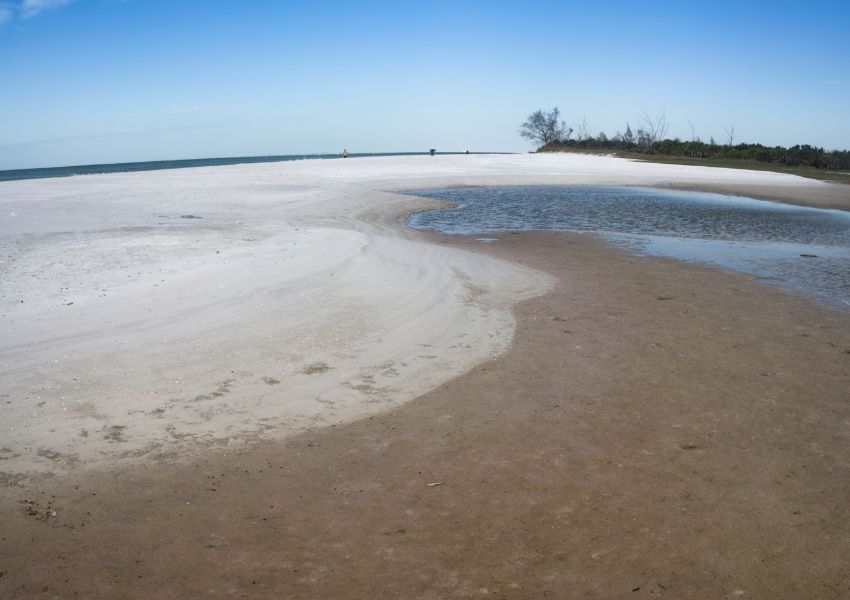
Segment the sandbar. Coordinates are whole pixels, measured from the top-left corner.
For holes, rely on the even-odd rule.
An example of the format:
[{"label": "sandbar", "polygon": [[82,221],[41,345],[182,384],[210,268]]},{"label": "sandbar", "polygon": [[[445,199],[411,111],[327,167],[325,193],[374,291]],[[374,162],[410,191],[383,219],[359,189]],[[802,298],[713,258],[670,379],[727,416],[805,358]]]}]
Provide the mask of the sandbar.
[{"label": "sandbar", "polygon": [[754,281],[752,277],[670,260],[628,255],[588,236],[553,233],[504,234],[492,244],[404,230],[402,217],[429,204],[396,191],[459,185],[587,184],[673,186],[744,193],[781,187],[784,201],[849,208],[848,187],[772,173],[659,165],[578,154],[383,158],[233,166],[0,184],[3,232],[2,463],[4,473],[0,592],[27,597],[41,591],[60,597],[374,597],[678,597],[843,598],[850,592],[847,438],[850,419],[850,314],[797,293]]}]

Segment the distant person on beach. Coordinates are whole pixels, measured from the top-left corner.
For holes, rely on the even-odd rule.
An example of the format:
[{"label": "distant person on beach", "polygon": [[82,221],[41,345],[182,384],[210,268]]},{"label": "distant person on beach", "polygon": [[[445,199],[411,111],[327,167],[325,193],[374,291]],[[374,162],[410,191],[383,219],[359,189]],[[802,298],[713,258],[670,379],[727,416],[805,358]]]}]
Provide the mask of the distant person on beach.
[{"label": "distant person on beach", "polygon": [[436,150],[432,148],[431,148],[429,152],[430,152],[430,156],[434,157]]},{"label": "distant person on beach", "polygon": [[344,149],[342,152],[342,156],[343,158],[347,158],[348,157],[348,153],[347,149]]},{"label": "distant person on beach", "polygon": [[469,154],[469,150],[466,150],[466,154],[468,155]]}]

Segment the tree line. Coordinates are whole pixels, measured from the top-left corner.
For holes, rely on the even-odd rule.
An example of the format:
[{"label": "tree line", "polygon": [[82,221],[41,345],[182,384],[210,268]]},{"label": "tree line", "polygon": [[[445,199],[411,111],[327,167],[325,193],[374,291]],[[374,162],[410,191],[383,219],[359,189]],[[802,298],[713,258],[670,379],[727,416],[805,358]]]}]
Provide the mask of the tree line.
[{"label": "tree line", "polygon": [[539,110],[532,113],[520,127],[520,135],[538,144],[538,151],[581,150],[604,150],[700,159],[716,159],[752,161],[794,167],[808,167],[827,170],[850,170],[850,150],[827,151],[819,147],[808,145],[796,145],[788,148],[780,146],[766,146],[756,143],[734,143],[735,131],[734,125],[726,130],[727,137],[723,142],[717,143],[713,137],[706,143],[692,133],[692,140],[670,139],[666,137],[668,122],[664,113],[653,116],[644,111],[638,119],[638,127],[634,132],[630,124],[626,124],[626,130],[609,137],[603,132],[593,135],[589,133],[587,122],[584,118],[575,128],[569,126],[560,117],[560,110],[556,107],[550,111]]}]

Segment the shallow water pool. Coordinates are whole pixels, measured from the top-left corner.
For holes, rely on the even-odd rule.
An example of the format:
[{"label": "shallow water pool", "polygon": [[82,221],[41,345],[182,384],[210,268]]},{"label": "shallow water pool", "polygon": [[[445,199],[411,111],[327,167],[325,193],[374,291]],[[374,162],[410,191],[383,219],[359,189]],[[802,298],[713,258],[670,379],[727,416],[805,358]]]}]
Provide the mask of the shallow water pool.
[{"label": "shallow water pool", "polygon": [[442,200],[455,204],[454,208],[416,213],[408,218],[408,225],[415,228],[435,230],[447,234],[492,234],[512,230],[558,230],[595,233],[632,252],[695,261],[753,274],[765,281],[786,285],[814,294],[827,301],[850,306],[850,212],[802,207],[774,202],[719,194],[624,187],[523,186],[514,187],[446,189],[410,192],[415,195]]}]

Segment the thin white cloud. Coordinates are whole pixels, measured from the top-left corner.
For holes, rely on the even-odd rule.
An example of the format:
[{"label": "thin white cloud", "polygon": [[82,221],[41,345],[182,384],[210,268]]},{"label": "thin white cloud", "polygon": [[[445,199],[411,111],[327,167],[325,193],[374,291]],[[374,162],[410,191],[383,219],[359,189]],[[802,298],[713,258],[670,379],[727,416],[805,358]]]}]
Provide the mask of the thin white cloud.
[{"label": "thin white cloud", "polygon": [[58,8],[71,2],[73,0],[23,0],[20,8],[21,14],[23,18],[31,18],[44,11]]},{"label": "thin white cloud", "polygon": [[8,7],[9,6],[0,5],[0,27],[7,22],[11,21],[13,16],[13,12],[12,8]]}]

